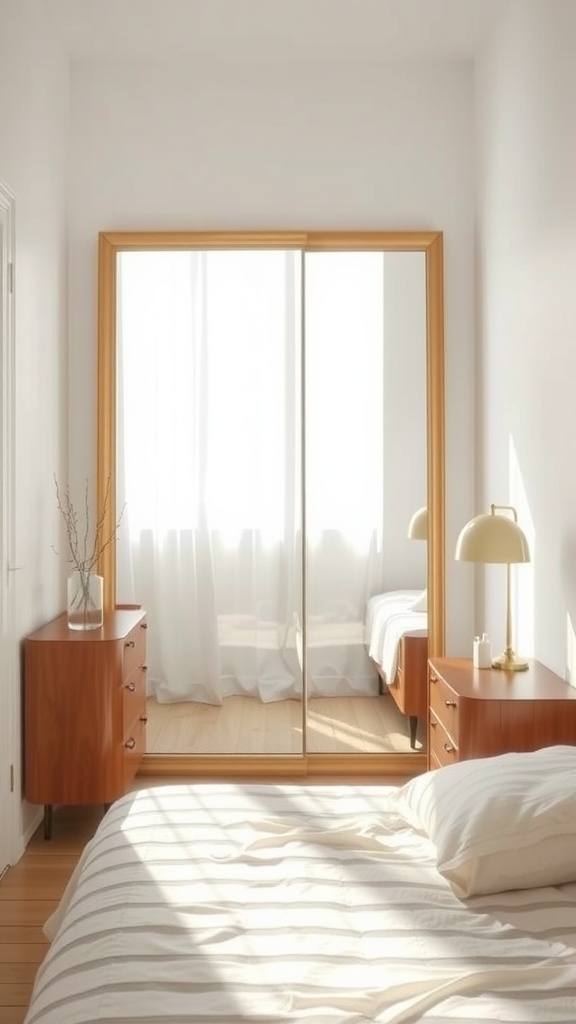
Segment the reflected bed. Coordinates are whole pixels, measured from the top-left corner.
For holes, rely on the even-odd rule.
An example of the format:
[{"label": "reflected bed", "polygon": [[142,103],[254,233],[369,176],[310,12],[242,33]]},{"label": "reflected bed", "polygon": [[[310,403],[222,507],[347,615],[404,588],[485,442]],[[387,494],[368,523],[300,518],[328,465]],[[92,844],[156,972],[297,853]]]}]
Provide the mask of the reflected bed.
[{"label": "reflected bed", "polygon": [[415,750],[418,720],[426,717],[428,700],[427,695],[428,621],[426,591],[408,590],[394,590],[374,596],[367,601],[364,628],[364,640],[367,652],[378,673],[381,692],[389,691],[399,709],[409,720],[410,745]]}]

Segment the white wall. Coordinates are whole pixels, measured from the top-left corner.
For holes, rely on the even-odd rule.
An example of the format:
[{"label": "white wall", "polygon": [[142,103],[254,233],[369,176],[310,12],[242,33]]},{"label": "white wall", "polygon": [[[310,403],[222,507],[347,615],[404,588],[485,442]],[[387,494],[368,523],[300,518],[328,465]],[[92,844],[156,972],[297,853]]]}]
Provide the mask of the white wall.
[{"label": "white wall", "polygon": [[[532,546],[532,564],[515,569],[517,584],[515,646],[519,653],[532,655],[563,676],[568,669],[576,680],[576,669],[567,639],[576,620],[576,442],[574,391],[576,379],[576,135],[573,127],[576,104],[576,65],[574,58],[576,7],[572,0],[515,0],[478,67],[479,181],[479,345],[477,371],[481,410],[478,421],[478,506],[487,509],[489,502],[513,502]],[[504,646],[504,567],[491,567],[487,575],[486,600],[479,605],[477,629],[487,628],[498,647]],[[462,580],[470,579],[471,566],[459,565]]]},{"label": "white wall", "polygon": [[[60,537],[52,474],[65,475],[67,452],[67,324],[66,179],[68,128],[68,65],[53,39],[41,0],[0,0],[0,177],[16,195],[15,379],[15,564],[22,567],[11,575],[15,605],[15,631],[17,640],[61,610],[65,568],[52,549]],[[18,793],[21,781],[20,708],[16,708],[13,754]],[[24,806],[17,830],[24,832],[32,819],[32,810]],[[20,681],[7,678],[3,671],[0,686],[13,686],[20,698]]]},{"label": "white wall", "polygon": [[473,424],[473,279],[474,185],[473,64],[437,62],[347,65],[229,64],[141,63],[75,64],[72,71],[71,232],[71,413],[76,426],[72,438],[71,465],[81,480],[95,460],[95,320],[97,232],[108,229],[248,228],[437,229],[445,232],[446,310],[448,631],[450,649],[458,653],[460,644],[471,635],[471,587],[466,595],[454,593],[452,553],[458,529],[472,512],[473,482],[470,461]]}]

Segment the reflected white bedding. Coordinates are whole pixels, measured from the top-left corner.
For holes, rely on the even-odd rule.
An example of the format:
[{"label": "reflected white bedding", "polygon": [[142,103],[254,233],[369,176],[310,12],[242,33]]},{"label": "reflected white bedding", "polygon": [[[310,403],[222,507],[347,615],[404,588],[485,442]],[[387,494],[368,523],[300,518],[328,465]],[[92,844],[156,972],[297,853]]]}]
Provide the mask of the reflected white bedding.
[{"label": "reflected white bedding", "polygon": [[397,814],[394,787],[201,784],[152,788],[123,797],[111,808],[84,853],[60,905],[46,929],[54,941],[39,973],[26,1024],[234,1024],[238,1022],[332,1024],[431,1022],[435,1024],[506,1021],[516,1024],[574,1024],[576,1017],[576,885],[460,900],[436,870],[433,845]]},{"label": "reflected white bedding", "polygon": [[365,620],[365,643],[370,657],[380,666],[389,685],[394,681],[397,669],[399,644],[403,636],[426,636],[428,627],[427,612],[413,611],[411,606],[421,594],[419,590],[396,590],[374,596],[367,601]]}]

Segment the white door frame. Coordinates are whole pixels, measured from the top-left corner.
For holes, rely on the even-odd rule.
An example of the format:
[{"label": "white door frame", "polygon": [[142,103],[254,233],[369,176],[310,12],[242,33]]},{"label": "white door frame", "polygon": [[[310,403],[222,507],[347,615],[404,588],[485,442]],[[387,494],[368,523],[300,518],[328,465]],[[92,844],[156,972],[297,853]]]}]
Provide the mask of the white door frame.
[{"label": "white door frame", "polygon": [[15,373],[14,305],[15,209],[15,195],[0,179],[0,358],[1,376],[0,399],[0,567],[0,699],[2,706],[0,717],[0,827],[0,873],[20,856],[20,850],[16,835],[16,809],[19,796],[20,772],[16,770],[16,753],[19,749],[20,717],[18,711],[18,646],[15,633],[14,585],[12,580],[14,564],[14,517]]}]

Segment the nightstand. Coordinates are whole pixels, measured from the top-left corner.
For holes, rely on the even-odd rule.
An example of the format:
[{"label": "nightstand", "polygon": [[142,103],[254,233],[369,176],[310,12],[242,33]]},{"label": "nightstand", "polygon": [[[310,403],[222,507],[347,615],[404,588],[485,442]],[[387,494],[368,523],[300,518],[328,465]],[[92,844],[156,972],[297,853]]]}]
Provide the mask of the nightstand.
[{"label": "nightstand", "polygon": [[428,748],[429,768],[436,768],[470,758],[496,755],[512,751],[527,751],[558,744],[576,745],[576,689],[539,662],[530,661],[528,670],[523,672],[505,672],[501,670],[474,668],[472,660],[464,658],[430,658],[428,664],[429,709],[428,714]]}]

